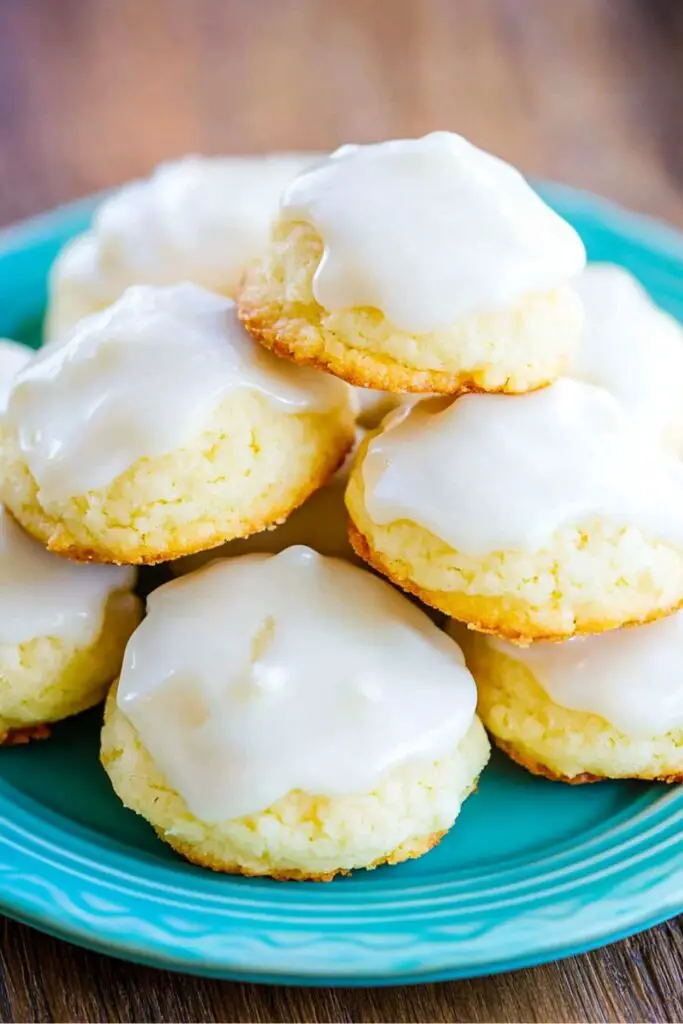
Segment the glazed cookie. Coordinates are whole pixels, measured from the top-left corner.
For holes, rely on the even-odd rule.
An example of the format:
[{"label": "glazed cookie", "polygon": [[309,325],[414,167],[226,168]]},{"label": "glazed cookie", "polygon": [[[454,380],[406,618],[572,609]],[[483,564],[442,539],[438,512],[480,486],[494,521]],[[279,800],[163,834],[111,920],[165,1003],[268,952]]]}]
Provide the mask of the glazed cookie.
[{"label": "glazed cookie", "polygon": [[269,248],[248,270],[240,297],[240,315],[250,333],[268,348],[299,363],[321,367],[356,385],[391,391],[455,393],[465,390],[524,392],[554,381],[568,366],[580,337],[581,306],[569,283],[584,267],[585,251],[577,233],[542,201],[514,168],[448,132],[436,132],[421,139],[342,147],[328,159],[302,174],[285,190]]},{"label": "glazed cookie", "polygon": [[571,373],[576,378],[604,387],[612,393],[639,425],[676,452],[683,454],[683,327],[671,316],[655,305],[643,287],[628,271],[615,265],[596,263],[588,266],[575,284],[583,304],[585,317],[582,340]]},{"label": "glazed cookie", "polygon": [[541,642],[523,649],[492,637],[471,633],[456,625],[452,635],[463,644],[467,662],[477,682],[479,715],[499,746],[531,771],[554,779],[574,783],[596,781],[603,778],[636,778],[683,782],[683,611],[649,625],[556,643]]},{"label": "glazed cookie", "polygon": [[108,699],[102,736],[102,762],[121,801],[148,820],[163,839],[188,859],[215,870],[286,879],[328,880],[336,874],[420,856],[434,846],[453,823],[489,757],[488,739],[475,714],[476,690],[458,646],[398,592],[369,572],[296,546],[276,555],[253,555],[223,560],[160,588],[149,598],[148,615],[130,642],[118,686]]},{"label": "glazed cookie", "polygon": [[287,365],[253,344],[238,323],[233,302],[190,284],[159,288],[141,286],[129,289],[115,305],[80,322],[63,342],[42,351],[16,378],[0,433],[0,488],[4,502],[27,530],[54,551],[76,559],[136,564],[168,560],[276,525],[330,478],[341,464],[355,437],[348,389],[332,377]]},{"label": "glazed cookie", "polygon": [[103,202],[96,212],[91,230],[68,244],[58,257],[50,274],[47,334],[52,339],[71,327],[80,319],[115,302],[128,286],[139,284],[166,285],[189,281],[234,299],[245,262],[256,257],[267,242],[271,217],[275,213],[282,188],[299,172],[317,158],[312,154],[284,154],[257,157],[189,157],[159,166],[148,179],[128,183]]},{"label": "glazed cookie", "polygon": [[615,398],[601,388],[566,379],[546,389],[525,396],[467,395],[454,400],[430,400],[391,415],[382,429],[361,447],[345,497],[352,521],[351,538],[357,552],[379,571],[429,604],[476,629],[524,642],[545,638],[559,639],[655,619],[683,604],[683,466],[637,426]]},{"label": "glazed cookie", "polygon": [[120,670],[125,644],[141,618],[141,602],[131,591],[135,581],[135,570],[123,567],[78,565],[48,553],[19,527],[0,505],[0,743],[14,743],[48,735],[47,725],[93,706],[104,698],[108,686]]},{"label": "glazed cookie", "polygon": [[[120,668],[125,643],[142,616],[139,600],[130,592],[135,580],[134,570],[74,565],[47,553],[17,525],[6,510],[0,507],[0,744],[20,742],[49,735],[48,724],[70,716],[99,702]],[[32,351],[21,344],[4,340],[0,342],[0,412],[4,410],[14,375],[31,359]]]}]

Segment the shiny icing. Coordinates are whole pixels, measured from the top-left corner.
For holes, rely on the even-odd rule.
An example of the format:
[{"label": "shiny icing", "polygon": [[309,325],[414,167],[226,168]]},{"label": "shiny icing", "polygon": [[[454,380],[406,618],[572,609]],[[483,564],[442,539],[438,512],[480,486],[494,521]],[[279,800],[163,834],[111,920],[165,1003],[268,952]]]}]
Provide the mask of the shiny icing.
[{"label": "shiny icing", "polygon": [[348,387],[329,375],[288,364],[253,343],[240,325],[233,302],[189,283],[161,288],[141,286],[128,289],[116,304],[79,322],[66,337],[42,350],[16,377],[6,413],[15,428],[21,451],[46,500],[68,498],[108,484],[142,457],[153,457],[172,452],[191,439],[226,395],[243,387],[257,392],[282,414],[329,411],[348,402]]},{"label": "shiny icing", "polygon": [[190,811],[206,823],[232,819],[264,810],[293,790],[328,796],[371,792],[385,771],[410,759],[433,759],[456,746],[472,724],[476,700],[475,687],[457,644],[435,627],[425,614],[381,579],[344,562],[322,557],[307,547],[292,547],[276,555],[254,554],[218,562],[155,590],[148,599],[148,614],[128,644],[116,699],[169,783],[184,798]]},{"label": "shiny icing", "polygon": [[683,441],[683,327],[672,317],[656,306],[640,283],[626,270],[616,265],[591,263],[575,283],[584,307],[585,316],[582,341],[571,374],[587,382],[604,387],[614,395],[643,428],[680,445]]},{"label": "shiny icing", "polygon": [[453,401],[435,400],[419,403],[409,411],[397,410],[384,423],[384,430],[370,441],[362,466],[366,511],[381,526],[404,519],[423,526],[458,551],[475,557],[502,550],[539,550],[560,527],[581,524],[594,517],[605,517],[617,525],[632,526],[659,540],[683,546],[683,466],[649,438],[606,390],[565,378],[550,387],[522,396],[470,394]]},{"label": "shiny icing", "polygon": [[529,670],[553,702],[569,710],[591,713],[599,716],[626,735],[635,739],[660,735],[683,728],[683,611],[643,626],[606,632],[599,635],[577,638],[561,643],[539,642],[527,648],[519,648],[496,638],[487,638],[486,642],[501,653],[522,664]]},{"label": "shiny icing", "polygon": [[26,533],[0,505],[0,644],[18,645],[39,637],[51,637],[77,645],[89,643],[96,638],[101,628],[106,602],[113,592],[131,588],[135,580],[135,570],[131,568],[77,563],[50,553]]},{"label": "shiny icing", "polygon": [[104,200],[96,212],[91,230],[69,245],[57,259],[51,277],[52,304],[49,313],[49,336],[53,338],[82,317],[116,301],[126,288],[135,284],[165,285],[188,281],[234,298],[244,265],[259,254],[267,243],[271,221],[284,186],[316,158],[313,154],[278,153],[260,157],[204,157],[193,155],[160,165],[148,178],[126,184]]},{"label": "shiny icing", "polygon": [[82,318],[111,304],[118,296],[107,289],[106,284],[100,277],[98,261],[99,257],[99,244],[93,232],[87,232],[75,238],[62,249],[51,268],[49,278],[49,301],[44,329],[46,342],[55,342]]},{"label": "shiny icing", "polygon": [[308,222],[323,239],[324,253],[313,279],[314,297],[325,308],[330,311],[355,307],[375,307],[400,329],[418,334],[448,327],[463,317],[497,310],[519,302],[525,295],[554,288],[579,274],[585,263],[585,250],[576,232],[541,200],[516,169],[457,135],[442,130],[418,139],[398,140],[363,146],[344,146],[325,161],[302,173],[284,192],[280,211],[285,220]]}]

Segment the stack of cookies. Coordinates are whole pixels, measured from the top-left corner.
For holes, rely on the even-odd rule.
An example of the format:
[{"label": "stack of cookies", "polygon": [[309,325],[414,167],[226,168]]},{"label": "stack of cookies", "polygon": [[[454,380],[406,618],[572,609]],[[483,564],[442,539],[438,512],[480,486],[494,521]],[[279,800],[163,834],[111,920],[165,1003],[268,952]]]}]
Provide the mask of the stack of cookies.
[{"label": "stack of cookies", "polygon": [[286,191],[269,250],[247,276],[239,312],[251,334],[272,350],[304,364],[320,366],[357,385],[448,395],[399,408],[361,446],[346,493],[352,543],[358,555],[391,581],[449,617],[479,686],[479,712],[499,746],[533,771],[572,782],[605,777],[678,778],[683,771],[683,691],[678,670],[679,607],[683,601],[683,484],[680,389],[683,378],[683,334],[679,325],[655,307],[631,275],[613,266],[585,266],[584,248],[572,228],[546,207],[516,171],[451,134],[437,133],[424,139],[342,150],[325,164],[304,174]]},{"label": "stack of cookies", "polygon": [[[100,756],[119,797],[185,857],[216,870],[311,880],[422,855],[450,828],[489,758],[485,725],[498,745],[533,771],[575,782],[597,777],[674,778],[683,773],[676,656],[683,598],[683,419],[676,390],[683,373],[681,329],[619,268],[586,265],[577,233],[541,200],[516,170],[453,134],[441,132],[419,139],[343,148],[325,160],[290,154],[259,161],[187,158],[123,189],[102,205],[89,232],[69,245],[52,268],[48,344],[13,376],[0,429],[0,567],[22,628],[0,636],[0,721],[7,737],[44,734],[45,725],[98,702],[110,681]],[[136,566],[168,562],[177,578],[150,593],[146,618],[132,590]],[[56,619],[52,603],[63,588],[74,595]],[[54,656],[50,675],[30,652]],[[645,698],[644,672],[655,699]]]}]

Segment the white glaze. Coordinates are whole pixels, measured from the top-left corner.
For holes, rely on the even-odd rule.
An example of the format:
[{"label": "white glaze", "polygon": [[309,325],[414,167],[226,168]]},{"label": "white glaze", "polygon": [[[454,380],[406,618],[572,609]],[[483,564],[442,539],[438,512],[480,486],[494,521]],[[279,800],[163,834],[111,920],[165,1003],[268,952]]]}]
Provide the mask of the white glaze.
[{"label": "white glaze", "polygon": [[348,387],[331,376],[281,361],[250,340],[237,319],[234,302],[187,283],[163,288],[140,286],[128,289],[115,305],[78,323],[68,335],[41,351],[17,377],[8,403],[7,418],[15,426],[21,450],[45,500],[68,498],[108,484],[140,458],[171,453],[193,437],[224,397],[239,387],[258,391],[282,414],[325,411],[348,403]]},{"label": "white glaze", "polygon": [[388,768],[411,759],[433,759],[458,744],[472,723],[477,695],[459,647],[406,598],[370,573],[300,546],[273,556],[258,554],[220,561],[158,589],[148,599],[148,614],[128,644],[116,699],[171,786],[183,796],[191,812],[208,823],[260,812],[292,790],[327,796],[370,792]]},{"label": "white glaze", "polygon": [[133,588],[136,572],[133,568],[76,563],[49,553],[23,530],[0,505],[0,644],[18,645],[39,637],[52,637],[78,645],[87,644],[96,638],[100,630],[107,600],[114,591]]},{"label": "white glaze", "polygon": [[71,240],[59,253],[50,270],[48,287],[49,299],[44,330],[45,341],[52,344],[81,319],[111,304],[118,296],[110,293],[100,275],[99,268],[99,244],[93,232],[89,231]]},{"label": "white glaze", "polygon": [[583,338],[571,375],[590,383],[604,387],[614,395],[643,428],[664,439],[680,444],[683,440],[683,329],[677,321],[655,305],[645,290],[627,270],[610,264],[590,264],[577,281],[576,286],[583,303],[585,314]]},{"label": "white glaze", "polygon": [[561,643],[540,642],[527,648],[519,648],[496,638],[487,638],[487,642],[495,649],[527,667],[553,702],[567,709],[596,714],[633,739],[663,735],[670,730],[683,728],[683,611],[673,615],[643,626],[606,632],[599,635],[572,639]]},{"label": "white glaze", "polygon": [[230,290],[245,262],[256,256],[267,241],[270,224],[283,188],[314,159],[313,154],[273,154],[265,157],[239,158],[209,158],[193,156],[159,166],[149,178],[125,186],[101,206],[95,219],[94,230],[99,242],[99,267],[108,287],[117,295],[132,283],[170,284],[187,279],[216,291]]},{"label": "white glaze", "polygon": [[0,339],[0,414],[5,411],[9,394],[15,377],[19,370],[27,364],[34,354],[33,350],[22,344],[8,339]]},{"label": "white glaze", "polygon": [[328,310],[368,306],[377,308],[398,327],[418,334],[448,327],[467,315],[485,313],[512,305],[529,293],[542,292],[569,281],[583,269],[586,254],[577,233],[542,201],[515,168],[449,132],[435,132],[420,139],[391,141],[373,145],[343,147],[323,163],[301,174],[284,192],[281,211],[285,219],[310,223],[324,240],[324,254],[314,276],[313,289],[316,300]]},{"label": "white glaze", "polygon": [[259,157],[211,157],[189,156],[159,166],[149,178],[126,184],[103,202],[96,212],[91,230],[65,248],[56,261],[51,274],[52,303],[48,318],[48,335],[52,339],[82,317],[116,301],[126,288],[135,284],[165,285],[188,281],[233,297],[245,264],[258,255],[267,242],[271,220],[285,185],[316,158],[314,154],[282,154]]},{"label": "white glaze", "polygon": [[602,389],[565,378],[549,388],[521,396],[471,394],[450,402],[439,400],[418,403],[411,411],[396,410],[384,423],[384,430],[370,442],[362,467],[367,511],[375,522],[384,525],[404,518],[425,527],[460,552],[477,557],[501,550],[539,550],[561,526],[583,523],[595,516],[606,517],[618,525],[637,527],[657,539],[683,545],[683,466],[641,432],[614,397]]}]

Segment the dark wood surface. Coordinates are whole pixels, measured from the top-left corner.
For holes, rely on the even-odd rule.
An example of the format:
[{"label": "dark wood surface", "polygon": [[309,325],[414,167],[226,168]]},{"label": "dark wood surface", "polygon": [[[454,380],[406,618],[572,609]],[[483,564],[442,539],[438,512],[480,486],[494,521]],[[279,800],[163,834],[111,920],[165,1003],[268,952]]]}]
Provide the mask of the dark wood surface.
[{"label": "dark wood surface", "polygon": [[[533,173],[570,182],[683,226],[683,0],[0,0],[0,224],[145,172],[163,158],[188,152],[257,152],[275,148],[328,148],[343,142],[422,133],[437,127],[454,128]],[[129,965],[77,949],[5,920],[0,943],[0,1020],[60,1021],[666,1021],[683,1020],[683,932],[678,921],[598,952],[553,965],[487,979],[423,987],[382,990],[288,990],[193,979]]]}]

